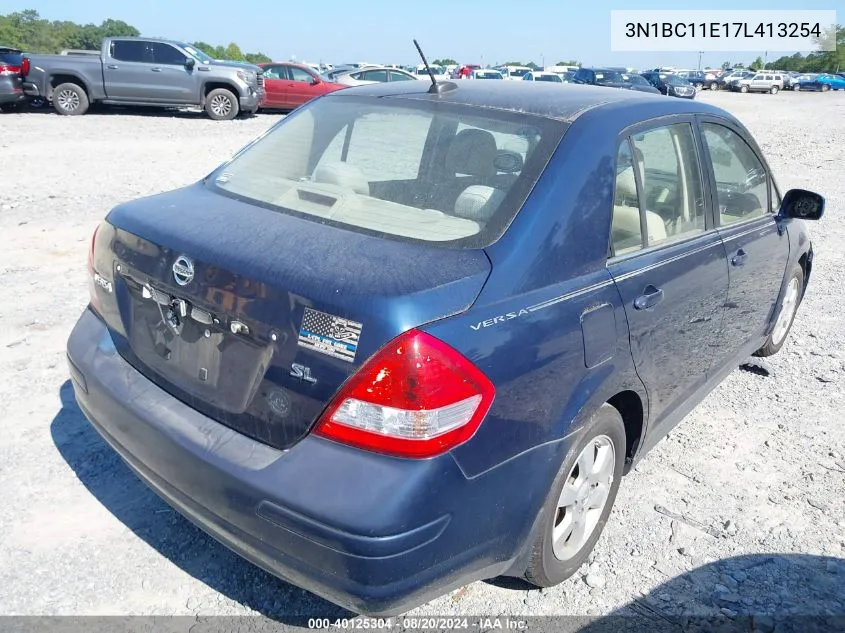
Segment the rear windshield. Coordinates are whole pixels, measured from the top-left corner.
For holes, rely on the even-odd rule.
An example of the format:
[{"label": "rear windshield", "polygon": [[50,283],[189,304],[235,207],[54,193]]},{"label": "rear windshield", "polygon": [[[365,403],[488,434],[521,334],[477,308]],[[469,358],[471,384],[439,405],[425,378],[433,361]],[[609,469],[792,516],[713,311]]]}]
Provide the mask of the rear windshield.
[{"label": "rear windshield", "polygon": [[456,248],[479,248],[489,245],[503,233],[528,196],[565,130],[566,124],[546,118],[470,106],[406,99],[378,99],[359,97],[327,97],[315,101],[292,114],[205,179],[209,188],[277,211],[363,232],[402,240],[421,241]]},{"label": "rear windshield", "polygon": [[595,73],[596,83],[620,83],[624,82],[623,76],[621,73],[614,71],[596,71]]},{"label": "rear windshield", "polygon": [[20,51],[7,49],[0,49],[0,63],[16,66],[20,65],[22,61],[22,54]]}]

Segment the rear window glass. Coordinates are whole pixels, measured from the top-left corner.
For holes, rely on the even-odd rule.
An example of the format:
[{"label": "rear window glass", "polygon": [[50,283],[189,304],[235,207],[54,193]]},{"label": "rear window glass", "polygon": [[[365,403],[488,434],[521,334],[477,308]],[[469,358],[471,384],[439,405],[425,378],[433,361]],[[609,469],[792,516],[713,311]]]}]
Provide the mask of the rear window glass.
[{"label": "rear window glass", "polygon": [[216,191],[278,211],[363,232],[397,239],[427,242],[455,248],[481,248],[499,238],[526,199],[566,128],[564,123],[545,118],[444,103],[415,103],[385,104],[383,99],[336,97],[317,100],[288,117],[214,173],[205,182]]},{"label": "rear window glass", "polygon": [[10,65],[20,65],[22,61],[22,56],[21,52],[5,49],[7,50],[0,50],[0,62]]}]

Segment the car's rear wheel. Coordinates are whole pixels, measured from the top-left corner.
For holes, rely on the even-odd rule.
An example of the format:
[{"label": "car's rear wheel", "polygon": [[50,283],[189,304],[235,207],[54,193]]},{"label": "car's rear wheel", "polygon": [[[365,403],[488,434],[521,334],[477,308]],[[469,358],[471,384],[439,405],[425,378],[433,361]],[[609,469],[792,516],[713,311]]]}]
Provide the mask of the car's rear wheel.
[{"label": "car's rear wheel", "polygon": [[749,87],[746,85],[742,85],[740,88],[740,92],[742,93],[746,93],[749,91]]},{"label": "car's rear wheel", "polygon": [[822,84],[821,89],[822,92],[826,92],[829,91],[830,87],[830,86],[826,84]]},{"label": "car's rear wheel", "polygon": [[772,86],[770,89],[770,93],[773,95],[777,94],[779,92],[779,88],[776,86]]},{"label": "car's rear wheel", "polygon": [[547,587],[560,583],[574,574],[590,554],[602,532],[614,502],[621,480],[626,448],[624,425],[620,413],[611,405],[603,404],[592,417],[566,456],[543,508],[532,545],[530,562],[525,573],[525,579],[538,586]]},{"label": "car's rear wheel", "polygon": [[88,111],[89,107],[89,100],[85,91],[82,87],[74,83],[62,83],[54,89],[52,101],[55,109],[59,114],[72,116],[81,115]]},{"label": "car's rear wheel", "polygon": [[803,290],[804,278],[803,271],[799,266],[794,269],[789,279],[782,299],[780,304],[774,326],[765,343],[754,355],[764,357],[776,354],[782,347],[792,326],[799,305],[803,297]]},{"label": "car's rear wheel", "polygon": [[716,91],[714,90],[718,90],[719,86],[718,82],[714,81],[710,83],[710,89]]},{"label": "car's rear wheel", "polygon": [[209,117],[214,120],[230,120],[235,118],[239,112],[239,103],[237,98],[230,90],[223,88],[218,88],[209,92],[206,98],[205,106],[205,110]]}]

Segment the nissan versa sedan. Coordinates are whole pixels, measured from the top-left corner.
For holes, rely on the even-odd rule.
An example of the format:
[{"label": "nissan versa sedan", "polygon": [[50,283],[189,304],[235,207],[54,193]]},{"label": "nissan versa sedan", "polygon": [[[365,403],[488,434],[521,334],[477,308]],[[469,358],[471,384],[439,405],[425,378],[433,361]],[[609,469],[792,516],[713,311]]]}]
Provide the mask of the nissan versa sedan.
[{"label": "nissan versa sedan", "polygon": [[407,82],[339,90],[307,103],[199,182],[181,189],[120,205],[96,228],[89,253],[90,302],[68,339],[69,368],[79,405],[94,427],[150,487],[197,525],[255,565],[358,613],[397,614],[470,581],[504,575],[523,577],[541,588],[562,582],[583,564],[603,530],[624,474],[749,354],[772,355],[782,348],[810,278],[814,255],[804,221],[821,217],[825,199],[800,188],[782,194],[759,147],[738,120],[711,105],[622,90],[509,82]]}]

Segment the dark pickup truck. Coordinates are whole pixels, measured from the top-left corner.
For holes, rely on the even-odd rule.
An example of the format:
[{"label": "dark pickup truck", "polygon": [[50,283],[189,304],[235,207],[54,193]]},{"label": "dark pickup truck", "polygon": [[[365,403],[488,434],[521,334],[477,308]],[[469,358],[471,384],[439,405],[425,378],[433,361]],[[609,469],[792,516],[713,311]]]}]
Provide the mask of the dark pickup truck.
[{"label": "dark pickup truck", "polygon": [[172,107],[200,106],[214,120],[234,119],[239,113],[255,113],[265,96],[263,70],[251,64],[214,60],[194,47],[180,42],[150,38],[116,37],[104,39],[100,56],[30,55],[30,69],[24,80],[24,91],[31,97],[43,97],[51,100],[56,111],[66,115],[84,114],[92,103],[119,105]]}]

